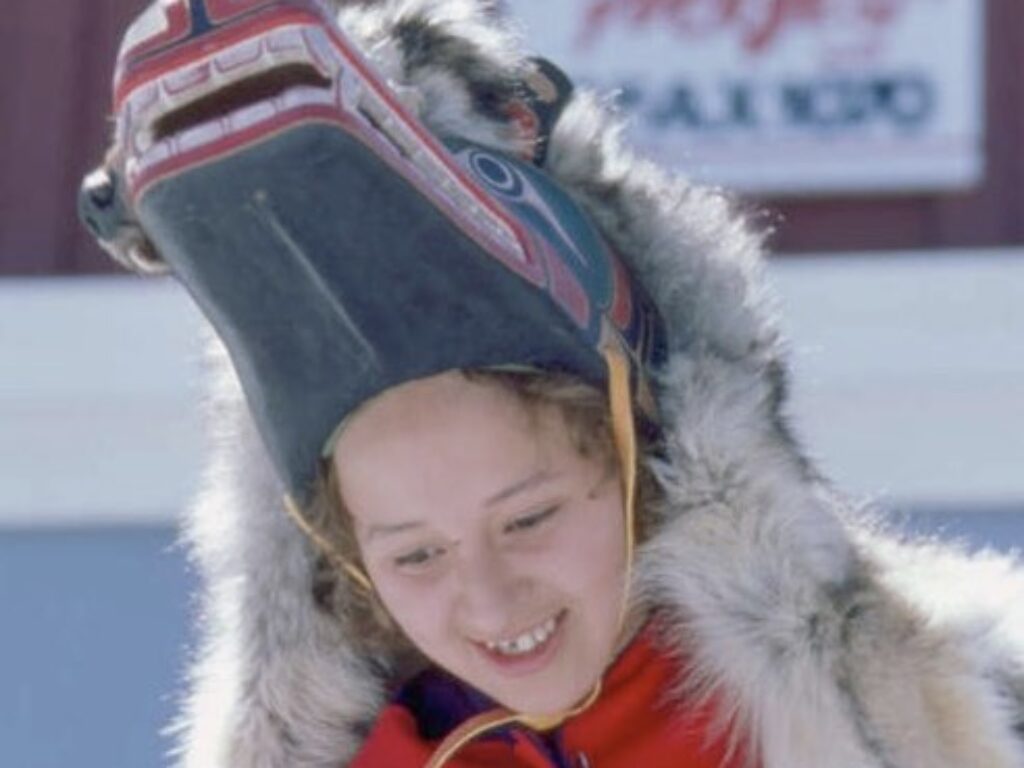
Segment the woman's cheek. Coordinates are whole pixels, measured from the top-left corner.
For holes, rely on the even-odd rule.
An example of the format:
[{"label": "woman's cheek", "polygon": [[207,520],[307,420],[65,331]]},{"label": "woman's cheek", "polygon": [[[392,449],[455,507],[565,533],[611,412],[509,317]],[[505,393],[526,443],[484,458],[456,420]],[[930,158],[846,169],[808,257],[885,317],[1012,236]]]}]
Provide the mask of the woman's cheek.
[{"label": "woman's cheek", "polygon": [[613,498],[600,503],[595,502],[582,508],[578,518],[560,530],[552,548],[559,554],[551,559],[551,564],[561,579],[578,587],[584,587],[596,584],[609,585],[613,582],[621,581],[625,564],[626,537],[621,505]]},{"label": "woman's cheek", "polygon": [[429,654],[429,649],[423,646],[438,634],[444,616],[444,603],[443,592],[433,580],[391,573],[382,575],[380,581],[374,580],[381,599],[392,618],[412,641],[423,651]]}]

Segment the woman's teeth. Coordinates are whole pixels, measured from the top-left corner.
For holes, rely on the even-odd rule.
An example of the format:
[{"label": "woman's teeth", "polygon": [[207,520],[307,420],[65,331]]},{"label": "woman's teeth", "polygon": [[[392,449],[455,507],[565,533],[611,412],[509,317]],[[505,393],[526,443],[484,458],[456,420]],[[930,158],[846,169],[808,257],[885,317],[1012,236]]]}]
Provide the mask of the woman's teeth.
[{"label": "woman's teeth", "polygon": [[485,643],[488,650],[505,655],[519,655],[531,652],[546,642],[554,632],[557,624],[556,617],[552,617],[537,627],[524,633],[513,639]]}]

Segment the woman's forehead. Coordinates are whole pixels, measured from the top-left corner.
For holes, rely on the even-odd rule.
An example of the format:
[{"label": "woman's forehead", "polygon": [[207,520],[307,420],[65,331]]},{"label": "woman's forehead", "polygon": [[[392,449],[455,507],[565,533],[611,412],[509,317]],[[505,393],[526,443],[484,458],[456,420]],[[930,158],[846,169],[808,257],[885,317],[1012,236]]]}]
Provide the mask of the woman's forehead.
[{"label": "woman's forehead", "polygon": [[469,499],[464,511],[469,514],[459,514],[459,505],[450,503],[432,504],[429,497],[417,497],[422,503],[406,509],[397,509],[386,506],[367,505],[359,512],[353,512],[353,517],[364,544],[386,540],[402,534],[413,534],[436,530],[440,526],[453,522],[457,527],[451,533],[461,533],[468,526],[486,525],[493,516],[502,516],[506,509],[525,503],[529,504],[538,496],[562,487],[562,481],[566,479],[565,473],[540,469],[526,477],[513,481],[490,496],[481,500]]},{"label": "woman's forehead", "polygon": [[408,446],[419,440],[441,440],[456,433],[463,440],[477,432],[483,439],[492,434],[508,435],[519,433],[524,437],[535,437],[547,431],[554,419],[545,417],[544,410],[557,414],[557,409],[539,404],[529,407],[510,391],[486,380],[469,379],[459,371],[452,371],[426,378],[414,380],[388,390],[364,404],[348,419],[335,444],[334,453],[341,466],[348,462],[346,458],[368,448],[399,450],[402,445]]},{"label": "woman's forehead", "polygon": [[398,403],[365,413],[366,419],[354,423],[338,443],[334,459],[341,495],[357,522],[370,521],[394,525],[434,514],[437,509],[483,513],[518,501],[575,476],[591,476],[590,462],[575,449],[566,425],[553,407],[533,413],[512,395],[465,382],[465,396],[457,399],[414,399],[412,410]]}]

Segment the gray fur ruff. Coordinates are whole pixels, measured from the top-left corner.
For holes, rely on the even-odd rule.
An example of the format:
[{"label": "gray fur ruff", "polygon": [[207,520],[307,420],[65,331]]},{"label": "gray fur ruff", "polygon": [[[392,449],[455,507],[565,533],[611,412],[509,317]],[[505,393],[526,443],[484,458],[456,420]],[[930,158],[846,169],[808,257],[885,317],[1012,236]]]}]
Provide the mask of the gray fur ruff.
[{"label": "gray fur ruff", "polygon": [[[765,768],[1024,768],[1024,577],[1009,560],[892,540],[866,526],[805,458],[785,422],[785,360],[770,294],[762,283],[762,240],[725,196],[659,169],[620,146],[618,117],[600,98],[580,91],[563,113],[552,139],[546,168],[589,210],[654,298],[667,322],[671,355],[657,392],[667,436],[667,459],[654,469],[668,495],[652,537],[639,553],[635,589],[662,607],[668,619],[665,640],[690,660],[679,696],[716,695]],[[205,490],[189,515],[186,535],[205,582],[201,643],[178,727],[180,768],[338,768],[356,752],[383,701],[385,667],[358,654],[345,638],[344,622],[317,607],[312,594],[314,553],[281,507],[281,494],[226,359],[217,350],[210,375],[212,440]],[[431,128],[501,149],[516,149],[516,135],[490,107],[524,68],[526,54],[515,33],[486,5],[470,0],[396,0],[341,6],[339,21],[394,83],[397,93]]]}]

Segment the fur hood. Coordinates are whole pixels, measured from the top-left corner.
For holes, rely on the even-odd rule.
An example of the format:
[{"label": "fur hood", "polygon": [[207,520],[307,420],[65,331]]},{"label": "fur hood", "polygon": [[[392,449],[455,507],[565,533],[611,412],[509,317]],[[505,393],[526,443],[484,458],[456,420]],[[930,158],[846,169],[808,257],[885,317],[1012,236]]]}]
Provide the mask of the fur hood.
[{"label": "fur hood", "polygon": [[[671,643],[685,648],[693,663],[680,687],[692,693],[715,692],[768,768],[1024,768],[1024,575],[1006,560],[897,541],[867,527],[805,457],[786,423],[786,366],[771,296],[761,279],[762,240],[725,196],[658,169],[620,146],[618,118],[598,96],[580,90],[561,114],[548,147],[546,169],[586,207],[653,297],[667,324],[670,357],[656,389],[667,438],[666,459],[653,469],[667,492],[653,534],[638,554],[635,588],[666,609]],[[314,552],[282,508],[279,488],[223,351],[211,342],[210,453],[204,491],[188,517],[186,536],[205,583],[200,644],[178,728],[181,768],[331,768],[348,763],[383,703],[387,660],[366,659],[347,641],[342,620],[317,606]],[[339,22],[392,81],[401,98],[437,133],[459,135],[498,149],[516,149],[517,135],[495,107],[527,65],[525,48],[488,5],[470,0],[386,0],[343,5]]]}]

